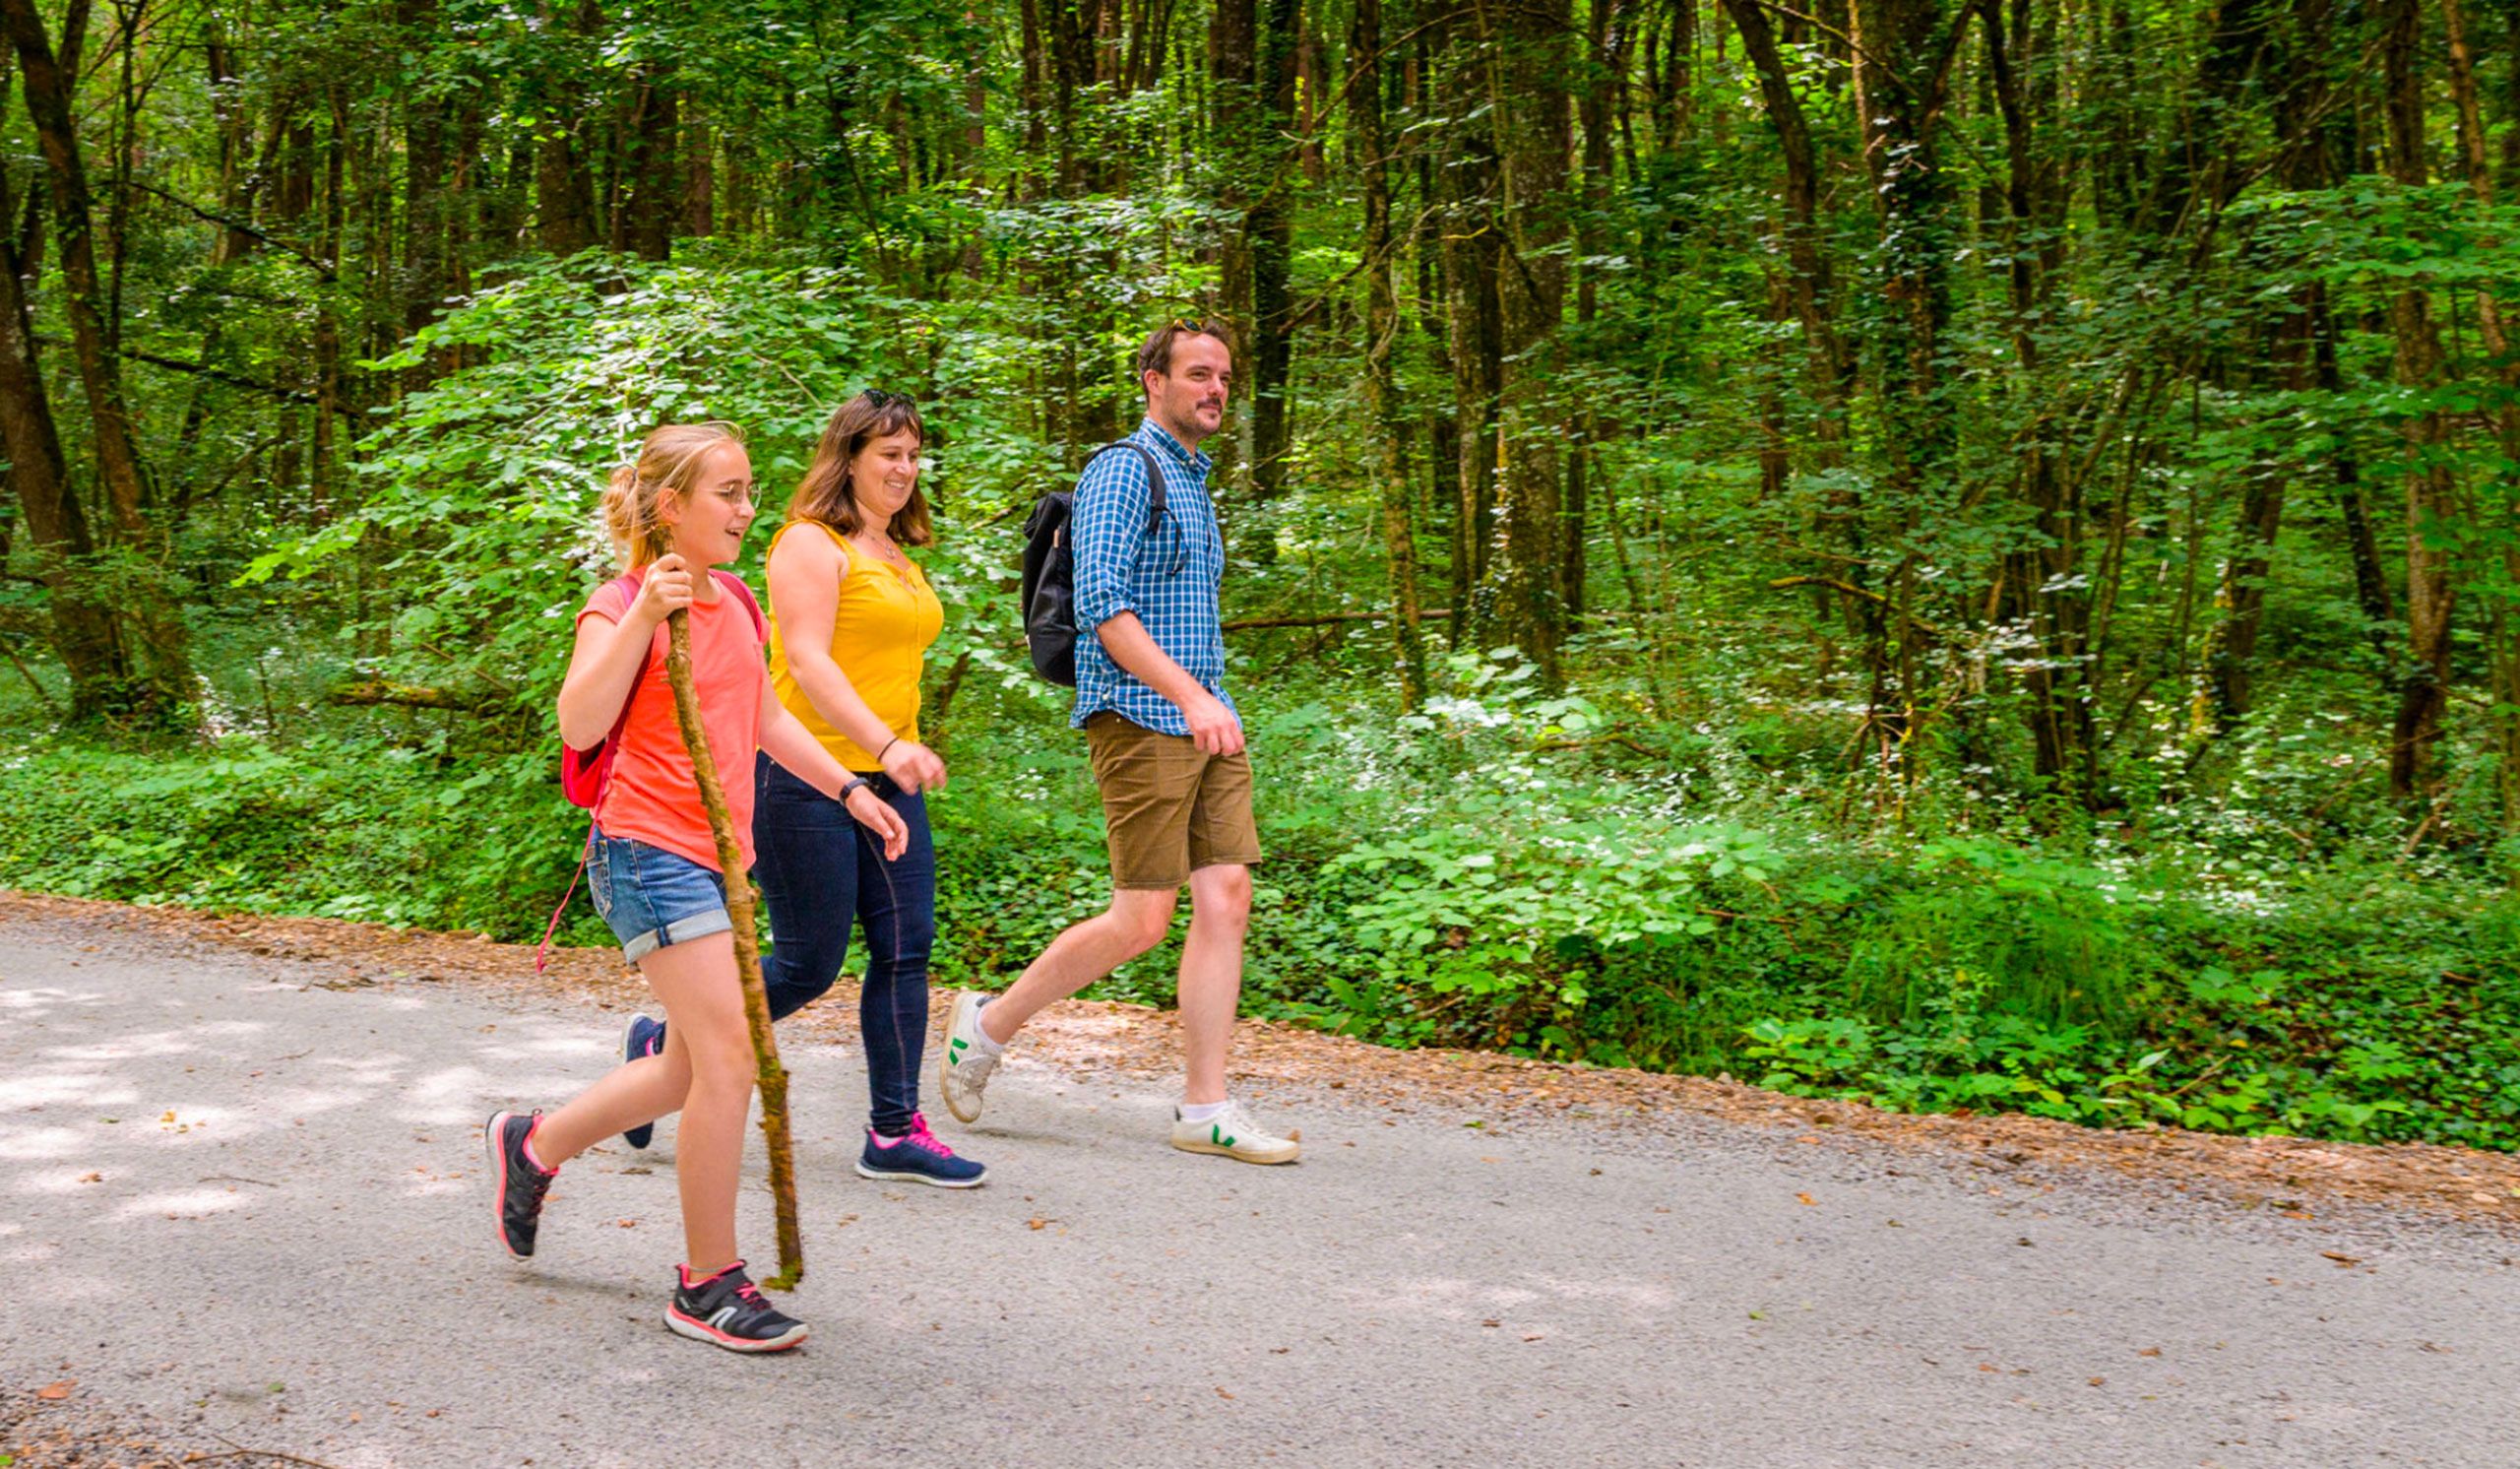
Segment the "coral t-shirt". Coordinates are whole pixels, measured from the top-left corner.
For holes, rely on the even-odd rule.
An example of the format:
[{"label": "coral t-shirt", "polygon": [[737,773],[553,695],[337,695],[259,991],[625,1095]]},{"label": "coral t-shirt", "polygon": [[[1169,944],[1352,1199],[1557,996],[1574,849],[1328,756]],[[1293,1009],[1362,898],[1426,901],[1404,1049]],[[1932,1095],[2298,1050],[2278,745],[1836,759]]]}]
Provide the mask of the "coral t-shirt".
[{"label": "coral t-shirt", "polygon": [[[639,841],[677,854],[714,871],[723,870],[689,754],[682,741],[665,666],[669,631],[660,623],[645,668],[632,692],[609,781],[595,818],[605,836]],[[764,702],[763,640],[743,600],[721,583],[715,605],[694,602],[689,610],[694,683],[706,741],[716,765],[744,865],[752,865],[755,759]],[[608,584],[592,595],[577,620],[595,616],[617,624],[628,606]]]}]

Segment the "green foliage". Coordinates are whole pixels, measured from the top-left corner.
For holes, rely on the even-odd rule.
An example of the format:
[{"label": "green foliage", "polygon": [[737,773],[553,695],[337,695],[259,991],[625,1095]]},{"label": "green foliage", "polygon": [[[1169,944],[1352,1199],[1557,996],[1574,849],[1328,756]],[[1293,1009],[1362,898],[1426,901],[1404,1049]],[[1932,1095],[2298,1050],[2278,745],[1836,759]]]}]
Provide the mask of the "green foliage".
[{"label": "green foliage", "polygon": [[[2520,1142],[2520,858],[2509,792],[2514,530],[2510,386],[2476,346],[2475,298],[2520,275],[2520,207],[2358,175],[2326,188],[2285,188],[2321,139],[2285,130],[2380,115],[2382,83],[2351,71],[2379,22],[2337,17],[2325,57],[2271,32],[2257,66],[2323,67],[2335,106],[2288,109],[2260,87],[2203,99],[2188,84],[2217,32],[2202,3],[2143,11],[2036,63],[2028,154],[2015,159],[1988,53],[1954,51],[1927,208],[1885,213],[1904,190],[1823,186],[1810,239],[1847,348],[1841,374],[1794,298],[1776,122],[1740,49],[1718,42],[1619,110],[1608,178],[1577,178],[1576,239],[1548,235],[1514,261],[1567,258],[1570,305],[1555,346],[1482,362],[1464,323],[1494,304],[1463,246],[1555,227],[1551,200],[1475,196],[1522,140],[1498,136],[1482,78],[1494,58],[1460,26],[1385,37],[1393,216],[1405,226],[1387,261],[1358,231],[1347,97],[1374,83],[1330,27],[1302,84],[1348,78],[1297,125],[1182,56],[1204,17],[1158,7],[1108,36],[1117,85],[1036,64],[1059,8],[793,3],[543,16],[449,0],[426,34],[391,6],[284,2],[222,36],[211,65],[158,65],[190,32],[124,38],[156,78],[139,117],[112,103],[114,68],[89,68],[94,159],[123,159],[132,185],[101,224],[152,475],[148,535],[114,531],[80,568],[182,603],[201,677],[199,745],[16,741],[0,775],[0,880],[67,892],[532,934],[564,885],[583,828],[550,783],[553,693],[571,612],[610,559],[594,526],[602,473],[659,420],[724,417],[749,433],[765,533],[830,407],[859,386],[923,402],[942,544],[921,553],[946,604],[953,786],[931,802],[941,842],[940,982],[989,985],[1105,896],[1100,823],[1062,700],[1024,668],[1005,598],[1022,507],[1124,420],[1135,338],[1157,319],[1226,303],[1259,305],[1248,268],[1260,223],[1285,221],[1275,387],[1292,426],[1275,493],[1255,492],[1246,459],[1217,487],[1229,534],[1228,614],[1354,614],[1388,606],[1381,507],[1389,447],[1406,477],[1438,689],[1396,713],[1392,647],[1380,624],[1235,634],[1231,681],[1250,719],[1270,861],[1259,879],[1248,1003],[1255,1011],[1391,1043],[1759,1077],[1776,1087],[1921,1108],[2332,1136]],[[1457,450],[1475,372],[1549,361],[1540,406],[1583,454],[1557,583],[1585,613],[1570,620],[1553,688],[1536,661],[1499,647],[1499,551]],[[2406,543],[2448,555],[2457,607],[2443,779],[2410,806],[2384,789],[2405,662]],[[0,715],[15,733],[68,705],[31,537],[0,536]],[[1887,157],[1830,46],[1789,46],[1818,178],[1851,181]],[[708,194],[700,236],[521,259],[580,188],[585,225],[642,233]],[[76,478],[96,504],[85,415],[74,412],[56,279],[34,281],[38,337]],[[1397,433],[1364,413],[1367,268],[1404,297],[1390,360]],[[2263,591],[2245,720],[2211,707],[2236,590]],[[2399,381],[2402,301],[2426,300],[2447,359],[2432,381]],[[463,711],[331,708],[351,675],[423,686]],[[2088,714],[2062,769],[2032,734],[2046,677]],[[1131,964],[1100,992],[1163,1002],[1174,948]],[[2411,477],[2438,472],[2455,509],[2398,525]],[[2213,188],[2146,140],[2201,136]],[[2290,496],[2269,545],[2243,513],[2271,486]],[[2508,57],[2482,53],[2485,96],[2509,94]]]}]

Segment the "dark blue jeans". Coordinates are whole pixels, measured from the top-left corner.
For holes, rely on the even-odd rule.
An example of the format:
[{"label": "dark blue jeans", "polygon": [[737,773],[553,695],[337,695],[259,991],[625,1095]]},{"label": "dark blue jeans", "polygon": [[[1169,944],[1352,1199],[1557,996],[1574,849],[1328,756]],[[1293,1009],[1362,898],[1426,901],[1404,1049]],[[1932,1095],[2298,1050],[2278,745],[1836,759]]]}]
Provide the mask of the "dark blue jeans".
[{"label": "dark blue jeans", "polygon": [[923,796],[902,790],[880,773],[867,779],[910,828],[908,848],[896,862],[885,862],[879,837],[860,826],[844,807],[762,754],[757,757],[754,876],[766,900],[774,943],[762,965],[772,1018],[785,1018],[827,992],[842,970],[854,921],[864,924],[868,958],[860,1004],[861,1035],[870,1081],[870,1124],[888,1136],[906,1133],[918,1107],[918,1081],[928,1010],[928,967],[934,936],[935,862]]}]

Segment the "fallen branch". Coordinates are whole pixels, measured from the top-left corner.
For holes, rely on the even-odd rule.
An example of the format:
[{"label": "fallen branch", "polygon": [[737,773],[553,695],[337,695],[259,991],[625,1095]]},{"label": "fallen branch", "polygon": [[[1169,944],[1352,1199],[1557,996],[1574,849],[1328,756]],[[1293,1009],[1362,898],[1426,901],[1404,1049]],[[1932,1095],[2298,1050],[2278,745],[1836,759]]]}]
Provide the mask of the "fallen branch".
[{"label": "fallen branch", "polygon": [[1668,754],[1645,747],[1632,738],[1621,734],[1606,734],[1590,739],[1568,739],[1544,742],[1535,747],[1540,751],[1579,750],[1603,744],[1616,744],[1627,748],[1650,759],[1668,761]]},{"label": "fallen branch", "polygon": [[458,690],[407,684],[387,679],[367,679],[337,685],[327,693],[327,703],[343,706],[398,706],[470,712],[478,710],[495,701],[496,695],[486,691]]},{"label": "fallen branch", "polygon": [[233,1459],[266,1459],[287,1464],[304,1466],[308,1469],[338,1469],[330,1463],[275,1450],[246,1448],[224,1435],[213,1434],[221,1442],[230,1445],[230,1451],[215,1453],[190,1452],[182,1462],[186,1464],[206,1463]]},{"label": "fallen branch", "polygon": [[[1771,590],[1786,590],[1802,586],[1823,586],[1898,610],[1897,604],[1883,594],[1836,578],[1808,575],[1798,575],[1772,580],[1767,584]],[[1904,619],[1910,625],[1945,642],[1956,641],[1954,634],[1910,613],[1903,612]]]},{"label": "fallen branch", "polygon": [[[1295,616],[1244,618],[1225,622],[1222,627],[1227,631],[1280,628],[1308,628],[1359,622],[1380,622],[1396,620],[1398,614],[1387,610],[1348,611]],[[1449,617],[1449,608],[1420,609],[1418,619]]]}]

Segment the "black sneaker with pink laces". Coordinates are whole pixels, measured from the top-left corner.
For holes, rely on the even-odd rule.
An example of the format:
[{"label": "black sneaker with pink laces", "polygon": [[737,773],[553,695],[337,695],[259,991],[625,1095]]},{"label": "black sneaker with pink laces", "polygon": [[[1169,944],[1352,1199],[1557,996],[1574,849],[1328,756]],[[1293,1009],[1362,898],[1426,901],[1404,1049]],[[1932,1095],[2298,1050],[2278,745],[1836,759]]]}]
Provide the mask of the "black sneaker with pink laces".
[{"label": "black sneaker with pink laces", "polygon": [[808,1327],[772,1307],[746,1275],[744,1262],[740,1260],[710,1276],[695,1281],[686,1266],[677,1266],[678,1283],[664,1317],[665,1326],[675,1333],[740,1353],[766,1353],[787,1350],[807,1340]]},{"label": "black sneaker with pink laces", "polygon": [[942,1187],[965,1188],[976,1186],[985,1181],[986,1167],[974,1160],[959,1156],[931,1132],[921,1114],[913,1114],[907,1133],[886,1143],[871,1125],[855,1171],[865,1179],[916,1182]]}]

